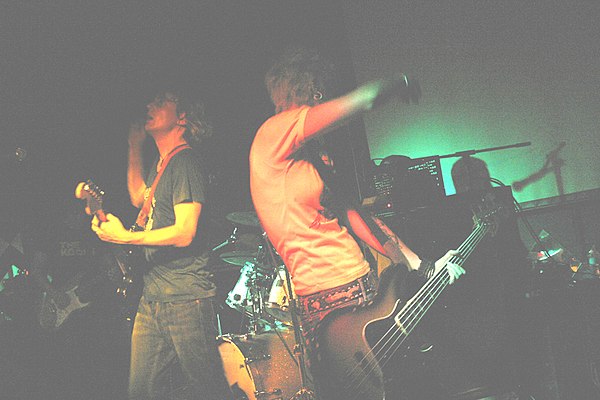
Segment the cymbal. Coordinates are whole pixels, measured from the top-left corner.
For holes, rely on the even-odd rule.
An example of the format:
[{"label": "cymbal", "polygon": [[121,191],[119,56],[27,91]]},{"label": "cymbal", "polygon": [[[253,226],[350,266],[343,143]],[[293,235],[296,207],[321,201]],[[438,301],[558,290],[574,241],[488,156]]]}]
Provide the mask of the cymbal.
[{"label": "cymbal", "polygon": [[224,261],[230,264],[240,266],[245,266],[246,262],[255,263],[256,261],[256,257],[257,253],[248,251],[234,251],[230,252],[227,252],[220,255],[220,258]]},{"label": "cymbal", "polygon": [[539,261],[543,261],[549,258],[548,255],[551,257],[557,258],[557,261],[562,261],[562,257],[563,249],[561,248],[559,249],[549,249],[547,253],[547,255],[545,251],[534,251],[529,253],[529,258],[535,260]]},{"label": "cymbal", "polygon": [[260,223],[256,214],[254,211],[242,211],[238,212],[233,212],[227,215],[226,219],[235,224],[256,227],[260,227]]}]

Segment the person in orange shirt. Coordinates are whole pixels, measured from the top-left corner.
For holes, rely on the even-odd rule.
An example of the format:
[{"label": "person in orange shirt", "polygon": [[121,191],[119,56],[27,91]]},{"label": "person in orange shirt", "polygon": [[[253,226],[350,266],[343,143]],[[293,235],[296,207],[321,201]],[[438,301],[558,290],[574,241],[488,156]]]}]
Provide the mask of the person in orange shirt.
[{"label": "person in orange shirt", "polygon": [[264,80],[277,113],[263,123],[256,134],[249,154],[251,195],[259,219],[268,237],[289,271],[300,305],[300,317],[312,373],[316,376],[318,339],[317,329],[327,314],[335,309],[368,304],[377,294],[378,279],[351,232],[368,245],[390,258],[395,263],[400,263],[428,278],[447,265],[452,281],[465,272],[457,265],[448,263],[449,259],[458,253],[450,251],[437,262],[422,259],[410,249],[380,221],[366,217],[358,209],[342,206],[333,211],[323,204],[331,191],[320,172],[322,156],[310,154],[316,139],[352,118],[370,110],[406,89],[407,81],[405,76],[371,82],[337,98],[329,98],[329,79],[335,74],[329,63],[316,52],[304,49],[294,49],[287,52],[267,73]]}]

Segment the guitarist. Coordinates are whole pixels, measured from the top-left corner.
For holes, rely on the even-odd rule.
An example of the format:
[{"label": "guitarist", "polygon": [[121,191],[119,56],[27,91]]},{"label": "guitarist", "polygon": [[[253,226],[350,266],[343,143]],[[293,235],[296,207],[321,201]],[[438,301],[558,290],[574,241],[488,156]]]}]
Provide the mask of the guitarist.
[{"label": "guitarist", "polygon": [[[352,234],[396,263],[400,263],[426,277],[430,277],[446,263],[457,252],[451,251],[434,263],[420,258],[379,221],[364,216],[355,209],[342,205],[333,210],[324,207],[330,190],[325,184],[322,169],[309,153],[314,140],[353,117],[357,116],[395,96],[402,96],[406,101],[418,96],[418,92],[411,89],[405,76],[368,83],[340,97],[327,98],[332,89],[333,70],[330,64],[314,51],[302,49],[291,49],[266,73],[265,82],[277,114],[269,119],[258,129],[250,151],[250,182],[252,199],[263,228],[289,270],[300,305],[300,317],[311,370],[318,395],[320,374],[316,354],[319,339],[317,335],[319,324],[327,314],[336,309],[368,304],[377,294],[378,276],[370,270],[369,264]],[[465,272],[459,266],[452,264],[448,267],[452,281]],[[348,227],[340,223],[343,218],[347,221]],[[329,211],[337,211],[339,219]]]},{"label": "guitarist", "polygon": [[[161,92],[147,106],[147,117],[145,123],[132,125],[129,133],[128,188],[132,205],[141,209],[137,223],[143,230],[127,230],[116,216],[109,213],[103,223],[96,214],[92,221],[92,229],[101,240],[119,244],[141,246],[149,265],[143,275],[144,286],[133,328],[129,388],[129,399],[161,399],[169,397],[171,374],[173,366],[181,371],[186,382],[186,390],[191,389],[194,398],[221,400],[229,398],[230,392],[224,377],[215,339],[213,299],[216,293],[215,285],[208,279],[209,273],[206,268],[208,260],[207,232],[204,228],[206,189],[202,166],[192,146],[197,147],[212,131],[205,119],[202,104],[187,97],[183,91],[170,90]],[[159,153],[144,180],[143,145],[148,136],[152,138]]]}]

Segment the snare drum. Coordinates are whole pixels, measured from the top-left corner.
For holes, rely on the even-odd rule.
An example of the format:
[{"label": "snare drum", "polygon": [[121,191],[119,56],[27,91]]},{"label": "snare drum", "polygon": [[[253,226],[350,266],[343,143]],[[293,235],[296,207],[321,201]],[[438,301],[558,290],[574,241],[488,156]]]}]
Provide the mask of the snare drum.
[{"label": "snare drum", "polygon": [[[284,323],[291,324],[291,316],[289,310],[290,291],[289,291],[287,283],[285,266],[280,266],[277,271],[270,290],[267,305],[267,313]],[[294,287],[290,280],[292,293],[294,295]]]},{"label": "snare drum", "polygon": [[[255,335],[228,335],[220,337],[219,351],[222,359],[226,379],[232,390],[236,400],[246,399],[251,400],[289,400],[300,390],[300,375],[296,360],[293,356],[294,340],[294,332],[286,328],[278,328],[278,331],[271,331]],[[277,333],[281,333],[281,338]]]}]

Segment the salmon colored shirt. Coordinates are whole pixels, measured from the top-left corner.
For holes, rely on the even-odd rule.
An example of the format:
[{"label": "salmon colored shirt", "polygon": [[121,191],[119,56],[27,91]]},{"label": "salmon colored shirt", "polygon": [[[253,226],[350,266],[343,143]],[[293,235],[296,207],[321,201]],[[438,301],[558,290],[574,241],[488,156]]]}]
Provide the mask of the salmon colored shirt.
[{"label": "salmon colored shirt", "polygon": [[348,283],[368,273],[369,265],[365,259],[358,244],[348,232],[346,227],[340,226],[337,219],[328,219],[322,214],[323,208],[320,203],[320,199],[324,184],[317,171],[310,162],[303,160],[294,160],[292,154],[300,148],[305,140],[304,131],[304,123],[309,106],[305,106],[279,113],[266,121],[259,129],[253,142],[250,153],[250,185],[252,198],[258,217],[270,240],[288,268],[297,294],[303,296]]}]

